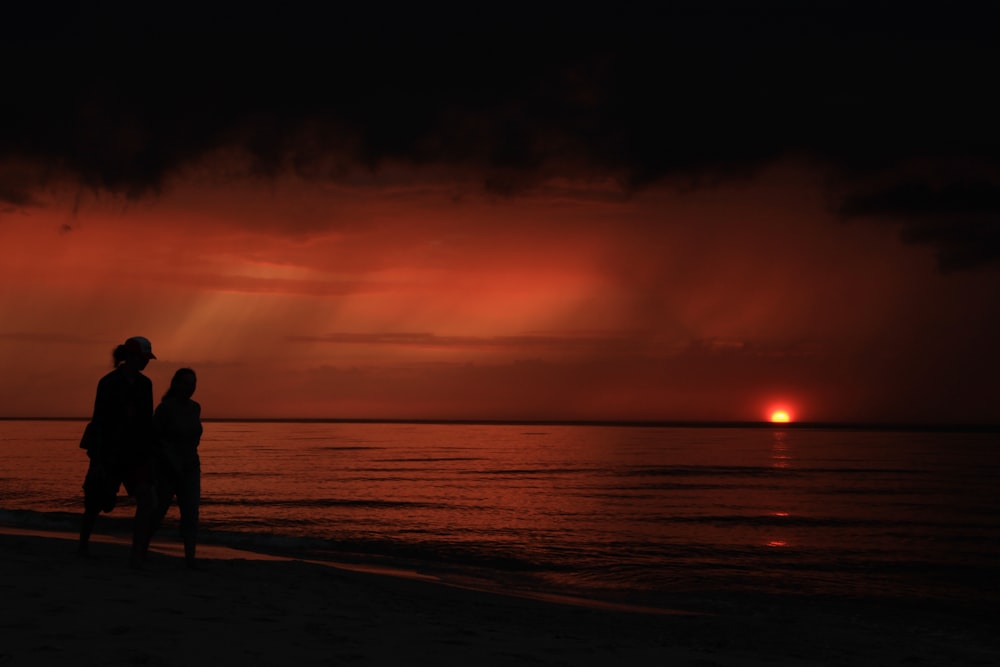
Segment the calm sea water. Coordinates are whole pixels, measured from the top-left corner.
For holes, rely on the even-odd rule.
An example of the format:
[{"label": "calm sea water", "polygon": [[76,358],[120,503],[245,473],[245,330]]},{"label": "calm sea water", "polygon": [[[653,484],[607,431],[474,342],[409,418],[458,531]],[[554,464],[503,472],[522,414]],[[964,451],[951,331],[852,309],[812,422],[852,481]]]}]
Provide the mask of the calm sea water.
[{"label": "calm sea water", "polygon": [[[1000,450],[996,433],[889,432],[844,430],[567,426],[208,422],[201,447],[203,471],[202,541],[293,553],[343,562],[403,568],[485,586],[661,604],[684,596],[723,592],[817,594],[976,601],[995,600],[1000,550]],[[83,422],[5,421],[0,422],[0,521],[74,531],[87,457],[77,446]],[[126,504],[98,524],[97,532],[127,529],[131,508]]]}]

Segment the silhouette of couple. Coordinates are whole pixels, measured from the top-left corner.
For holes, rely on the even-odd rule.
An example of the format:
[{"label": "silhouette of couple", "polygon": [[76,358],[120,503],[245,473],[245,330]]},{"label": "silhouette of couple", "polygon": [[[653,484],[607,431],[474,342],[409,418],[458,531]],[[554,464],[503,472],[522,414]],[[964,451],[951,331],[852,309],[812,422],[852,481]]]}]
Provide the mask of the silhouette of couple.
[{"label": "silhouette of couple", "polygon": [[152,536],[162,521],[175,496],[181,512],[181,529],[187,566],[196,569],[200,566],[195,558],[200,496],[200,463],[197,450],[202,433],[199,404],[191,398],[196,388],[196,374],[189,368],[181,368],[174,375],[168,390],[154,411],[152,383],[142,372],[154,357],[149,339],[135,335],[113,350],[114,369],[98,381],[93,415],[81,442],[90,460],[84,484],[84,510],[79,541],[79,554],[89,554],[89,541],[99,512],[111,512],[115,505],[119,488],[123,485],[136,504],[130,562],[131,567],[139,568],[145,559]]}]

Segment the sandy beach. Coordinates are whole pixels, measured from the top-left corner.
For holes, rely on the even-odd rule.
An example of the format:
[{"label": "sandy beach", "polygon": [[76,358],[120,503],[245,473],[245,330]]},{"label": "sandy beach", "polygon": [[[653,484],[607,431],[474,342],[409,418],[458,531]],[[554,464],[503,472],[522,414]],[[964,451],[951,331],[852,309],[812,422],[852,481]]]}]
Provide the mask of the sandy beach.
[{"label": "sandy beach", "polygon": [[29,532],[15,527],[0,527],[0,597],[0,665],[284,665],[288,664],[547,665],[669,664],[705,667],[747,665],[956,665],[997,664],[1000,652],[984,615],[978,623],[950,614],[851,607],[849,603],[810,604],[778,603],[753,609],[719,605],[711,612],[656,614],[588,607],[462,589],[425,580],[353,571],[292,559],[270,557],[218,547],[205,547],[205,571],[187,571],[176,544],[160,544],[142,571],[127,568],[127,546],[121,537],[96,537],[91,558],[77,558],[73,534]]}]

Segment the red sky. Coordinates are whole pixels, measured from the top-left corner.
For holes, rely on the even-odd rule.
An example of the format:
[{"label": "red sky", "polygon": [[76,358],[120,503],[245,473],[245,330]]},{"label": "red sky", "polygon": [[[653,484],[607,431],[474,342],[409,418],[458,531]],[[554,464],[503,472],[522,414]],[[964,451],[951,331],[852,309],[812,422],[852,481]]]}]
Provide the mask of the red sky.
[{"label": "red sky", "polygon": [[151,338],[158,359],[147,370],[160,394],[179,366],[195,368],[205,417],[761,420],[776,406],[806,421],[999,422],[1000,143],[981,75],[997,44],[944,17],[824,15],[768,13],[719,2],[720,12],[685,11],[652,26],[585,24],[576,32],[526,31],[505,19],[485,34],[445,28],[443,41],[416,40],[402,23],[383,26],[376,41],[319,39],[317,23],[246,18],[197,25],[159,16],[139,33],[97,21],[96,38],[68,18],[45,33],[2,43],[3,55],[20,62],[0,127],[0,416],[86,416],[114,346],[133,334]]},{"label": "red sky", "polygon": [[111,348],[129,335],[147,335],[159,359],[147,369],[159,392],[180,365],[196,368],[206,416],[226,417],[606,419],[758,419],[779,402],[801,420],[984,420],[996,418],[996,324],[986,317],[1000,292],[997,272],[942,275],[930,250],[900,244],[896,226],[843,222],[827,211],[818,174],[790,163],[732,183],[687,192],[664,186],[624,197],[612,184],[554,181],[512,199],[485,195],[458,182],[423,178],[417,172],[345,186],[299,180],[208,182],[195,176],[175,179],[158,195],[135,201],[77,192],[53,192],[42,204],[5,211],[0,221],[3,330],[0,357],[5,373],[0,398],[8,416],[86,415],[97,378],[109,368]]}]

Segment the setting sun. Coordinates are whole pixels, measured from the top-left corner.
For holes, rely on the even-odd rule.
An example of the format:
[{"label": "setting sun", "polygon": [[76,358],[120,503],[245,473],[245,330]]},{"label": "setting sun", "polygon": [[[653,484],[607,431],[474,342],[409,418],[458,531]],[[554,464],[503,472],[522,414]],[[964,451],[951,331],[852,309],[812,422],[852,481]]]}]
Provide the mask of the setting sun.
[{"label": "setting sun", "polygon": [[771,413],[770,418],[771,423],[787,423],[791,420],[790,416],[788,412],[784,410],[776,410]]}]

